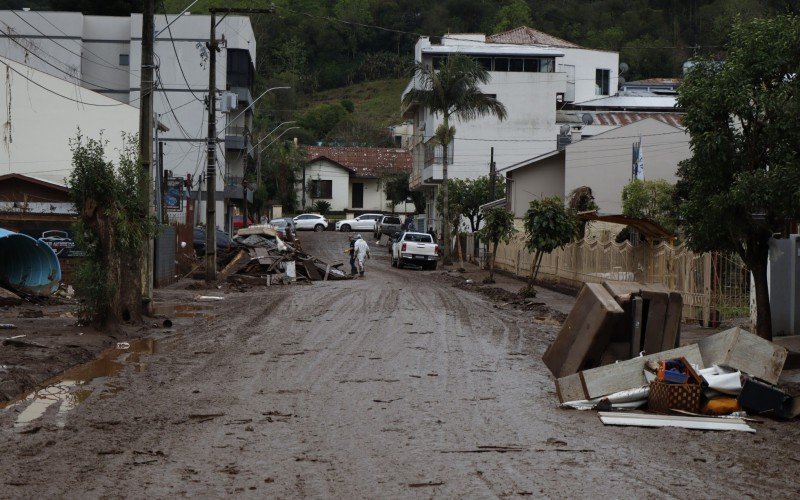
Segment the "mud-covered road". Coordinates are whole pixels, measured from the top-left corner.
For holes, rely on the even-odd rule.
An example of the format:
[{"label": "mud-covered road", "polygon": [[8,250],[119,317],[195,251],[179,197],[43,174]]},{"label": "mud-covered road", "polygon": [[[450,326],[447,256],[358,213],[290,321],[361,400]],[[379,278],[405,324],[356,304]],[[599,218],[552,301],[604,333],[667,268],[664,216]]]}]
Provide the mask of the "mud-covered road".
[{"label": "mud-covered road", "polygon": [[[800,488],[800,425],[766,420],[754,434],[604,427],[594,412],[558,410],[551,377],[539,358],[559,327],[551,321],[537,322],[530,313],[499,308],[482,295],[454,287],[440,273],[391,269],[384,249],[375,249],[363,280],[201,292],[226,297],[192,318],[175,318],[175,327],[113,377],[100,378],[83,387],[79,404],[51,405],[40,418],[15,426],[24,403],[0,412],[0,497],[144,497],[195,496],[378,498],[417,497],[499,497],[523,495],[554,497],[793,497]],[[342,260],[345,234],[302,234],[306,250],[324,259]],[[192,303],[199,291],[172,290],[158,292],[161,302]]]}]

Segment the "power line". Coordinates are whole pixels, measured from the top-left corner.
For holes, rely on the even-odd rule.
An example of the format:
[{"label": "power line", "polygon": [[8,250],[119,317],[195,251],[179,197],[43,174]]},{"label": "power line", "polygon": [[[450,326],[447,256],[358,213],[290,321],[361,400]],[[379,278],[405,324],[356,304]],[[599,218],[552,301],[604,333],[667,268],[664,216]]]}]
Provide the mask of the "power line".
[{"label": "power line", "polygon": [[[115,104],[111,104],[91,103],[72,98],[59,93],[35,81],[12,67],[3,61],[0,61],[6,68],[24,78],[24,79],[48,92],[73,102],[84,105],[102,107],[111,107],[125,105],[130,105],[127,103],[119,102]],[[138,98],[133,100],[140,99]]]},{"label": "power line", "polygon": [[[15,11],[9,11],[38,33],[68,52],[94,64],[97,64],[101,66],[130,74],[130,72],[113,65],[109,62],[104,60],[108,65],[93,61],[81,54],[73,51],[61,44],[49,35],[46,34],[29,22]],[[43,19],[52,25],[47,19],[36,11]],[[61,33],[66,35],[64,32],[59,29]],[[54,24],[53,26],[58,29]]]},{"label": "power line", "polygon": [[[167,24],[167,30],[169,35],[169,39],[173,49],[176,59],[177,64],[184,81],[186,84],[189,91],[196,100],[200,102],[204,102],[204,100],[198,97],[195,94],[190,85],[183,69],[180,61],[172,34],[170,24]],[[165,21],[170,22],[165,11],[164,15]]]},{"label": "power line", "polygon": [[32,55],[54,69],[87,85],[96,87],[103,90],[113,91],[116,90],[84,80],[77,76],[73,75],[49,62],[34,52],[29,50],[12,35],[0,29],[0,33],[18,45]]}]

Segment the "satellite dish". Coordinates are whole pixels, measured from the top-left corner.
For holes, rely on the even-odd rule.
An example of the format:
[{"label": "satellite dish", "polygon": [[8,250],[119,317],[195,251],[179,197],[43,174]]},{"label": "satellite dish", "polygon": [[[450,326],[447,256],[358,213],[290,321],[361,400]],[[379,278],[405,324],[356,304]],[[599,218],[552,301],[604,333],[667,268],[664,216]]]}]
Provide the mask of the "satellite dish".
[{"label": "satellite dish", "polygon": [[562,135],[566,135],[570,133],[570,125],[564,124],[560,126],[560,134]]},{"label": "satellite dish", "polygon": [[592,124],[594,120],[592,115],[588,113],[584,113],[581,117],[581,121],[586,125],[590,125]]},{"label": "satellite dish", "polygon": [[623,62],[619,64],[619,73],[621,74],[626,73],[629,69],[629,67],[627,63]]}]

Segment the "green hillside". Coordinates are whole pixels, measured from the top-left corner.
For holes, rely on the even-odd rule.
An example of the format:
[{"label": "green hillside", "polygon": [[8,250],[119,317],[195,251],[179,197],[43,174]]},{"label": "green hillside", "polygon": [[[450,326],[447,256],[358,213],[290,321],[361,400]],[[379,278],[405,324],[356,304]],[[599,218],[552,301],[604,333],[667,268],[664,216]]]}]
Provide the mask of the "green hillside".
[{"label": "green hillside", "polygon": [[402,121],[400,114],[400,97],[409,80],[403,78],[359,83],[344,87],[317,92],[309,96],[308,100],[300,111],[322,104],[337,103],[343,100],[353,101],[355,107],[353,114],[355,118],[367,120],[379,126],[388,126]]}]

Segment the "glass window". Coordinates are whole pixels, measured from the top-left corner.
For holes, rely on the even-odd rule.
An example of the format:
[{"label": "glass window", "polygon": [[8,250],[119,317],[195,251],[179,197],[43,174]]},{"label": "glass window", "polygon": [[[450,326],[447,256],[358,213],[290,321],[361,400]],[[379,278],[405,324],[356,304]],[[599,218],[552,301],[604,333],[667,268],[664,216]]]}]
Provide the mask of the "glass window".
[{"label": "glass window", "polygon": [[525,59],[524,64],[524,72],[540,72],[540,59]]},{"label": "glass window", "polygon": [[129,66],[129,54],[119,54],[119,65],[122,66]]},{"label": "glass window", "polygon": [[540,59],[540,67],[539,71],[546,73],[551,73],[555,72],[555,60],[552,58],[545,59]]},{"label": "glass window", "polygon": [[509,58],[494,58],[494,71],[498,71],[505,72],[509,71]]},{"label": "glass window", "polygon": [[524,59],[520,58],[513,58],[511,59],[510,60],[509,67],[509,71],[514,72],[520,72],[524,71]]},{"label": "glass window", "polygon": [[311,197],[321,199],[332,199],[332,180],[311,180]]},{"label": "glass window", "polygon": [[484,67],[487,71],[491,71],[492,69],[492,59],[488,57],[480,57],[476,59],[479,64]]},{"label": "glass window", "polygon": [[596,78],[595,95],[610,95],[609,91],[610,89],[610,70],[606,69],[596,69]]}]

